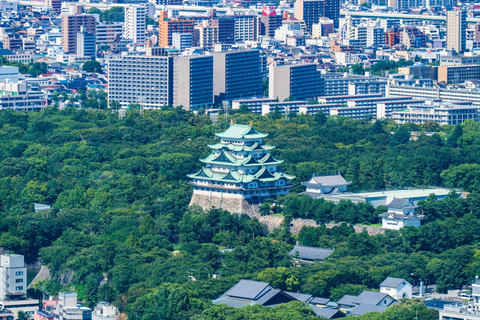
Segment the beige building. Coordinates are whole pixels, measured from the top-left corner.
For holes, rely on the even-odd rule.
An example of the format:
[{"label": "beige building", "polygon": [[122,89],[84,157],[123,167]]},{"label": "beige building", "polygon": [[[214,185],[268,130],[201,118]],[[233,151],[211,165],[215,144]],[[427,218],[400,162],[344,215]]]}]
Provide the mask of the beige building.
[{"label": "beige building", "polygon": [[438,81],[446,83],[454,83],[458,84],[470,80],[476,80],[480,79],[480,65],[468,65],[464,66],[438,66]]},{"label": "beige building", "polygon": [[212,26],[208,24],[208,21],[203,21],[202,25],[195,26],[194,30],[196,42],[197,45],[203,48],[211,49],[215,44],[219,42],[219,26]]},{"label": "beige building", "polygon": [[466,12],[462,10],[447,11],[447,50],[455,51],[460,53],[465,51],[466,43],[466,31],[467,27],[466,20]]},{"label": "beige building", "polygon": [[62,16],[61,28],[62,30],[62,45],[65,53],[76,54],[77,52],[77,35],[81,30],[81,26],[85,32],[96,34],[96,20],[94,16],[95,15],[80,14],[74,15]]}]

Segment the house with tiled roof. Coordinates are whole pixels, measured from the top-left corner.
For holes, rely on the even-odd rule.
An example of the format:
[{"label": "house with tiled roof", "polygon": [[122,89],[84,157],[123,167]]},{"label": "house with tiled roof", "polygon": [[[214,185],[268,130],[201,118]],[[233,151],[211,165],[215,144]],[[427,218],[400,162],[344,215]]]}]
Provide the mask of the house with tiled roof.
[{"label": "house with tiled roof", "polygon": [[419,227],[422,219],[424,218],[424,215],[418,214],[415,213],[415,209],[419,206],[414,205],[409,199],[399,198],[394,198],[387,206],[388,211],[379,215],[380,218],[382,218],[382,228],[397,230],[401,229],[405,226]]},{"label": "house with tiled roof", "polygon": [[350,295],[346,295],[337,301],[337,305],[349,315],[362,315],[366,313],[373,312],[377,312],[381,313],[385,311],[387,307],[397,302],[393,297],[386,293],[370,291],[365,290],[357,296]]},{"label": "house with tiled roof", "polygon": [[333,249],[326,249],[306,246],[296,245],[289,253],[290,256],[294,257],[296,263],[302,265],[306,265],[316,261],[321,261],[326,259],[333,251]]},{"label": "house with tiled roof", "polygon": [[237,284],[223,294],[218,298],[212,301],[213,304],[224,304],[233,307],[238,308],[250,305],[260,305],[268,307],[273,307],[283,303],[287,303],[291,301],[298,301],[306,303],[311,307],[315,314],[326,319],[336,319],[345,317],[345,313],[338,309],[336,304],[329,299],[316,297],[309,294],[298,293],[281,290],[273,288],[269,283],[249,280],[240,280]]},{"label": "house with tiled roof", "polygon": [[404,279],[391,277],[387,277],[380,285],[380,292],[388,294],[395,299],[403,299],[401,298],[412,299],[412,290],[413,288],[411,284]]}]

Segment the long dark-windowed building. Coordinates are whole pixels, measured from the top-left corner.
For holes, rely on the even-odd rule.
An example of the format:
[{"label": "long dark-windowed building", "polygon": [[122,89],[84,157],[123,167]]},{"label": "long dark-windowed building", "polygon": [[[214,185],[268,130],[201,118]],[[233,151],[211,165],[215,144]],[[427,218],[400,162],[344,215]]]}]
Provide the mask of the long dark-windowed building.
[{"label": "long dark-windowed building", "polygon": [[215,105],[224,100],[231,100],[243,98],[249,98],[263,95],[262,84],[263,79],[261,71],[261,65],[260,54],[258,50],[241,50],[237,51],[219,52],[213,54],[214,60],[213,73],[214,71],[214,85],[213,89]]},{"label": "long dark-windowed building", "polygon": [[340,0],[297,0],[295,3],[295,18],[299,19],[304,21],[307,27],[308,31],[312,32],[312,25],[319,22],[320,17],[325,17],[329,18],[334,21],[334,27],[337,28],[339,27],[340,10]]}]

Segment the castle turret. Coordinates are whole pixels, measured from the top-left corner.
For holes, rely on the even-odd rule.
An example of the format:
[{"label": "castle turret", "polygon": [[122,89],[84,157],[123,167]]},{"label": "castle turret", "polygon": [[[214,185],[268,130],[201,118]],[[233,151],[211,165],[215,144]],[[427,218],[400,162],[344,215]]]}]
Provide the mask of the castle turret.
[{"label": "castle turret", "polygon": [[205,165],[196,173],[187,176],[193,180],[189,183],[195,188],[190,204],[197,204],[206,209],[213,207],[222,208],[234,213],[245,213],[251,215],[257,214],[255,207],[267,198],[275,198],[279,195],[287,194],[292,185],[288,182],[296,177],[283,173],[279,166],[283,161],[275,159],[268,151],[275,147],[263,144],[263,140],[267,135],[258,132],[250,126],[233,124],[225,132],[215,134],[220,138],[220,142],[209,146],[213,150],[211,154],[205,158],[200,160]]}]

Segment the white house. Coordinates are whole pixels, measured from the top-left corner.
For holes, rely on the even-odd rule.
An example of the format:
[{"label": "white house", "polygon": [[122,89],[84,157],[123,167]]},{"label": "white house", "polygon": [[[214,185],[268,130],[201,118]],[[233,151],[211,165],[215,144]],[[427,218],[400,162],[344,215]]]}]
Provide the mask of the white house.
[{"label": "white house", "polygon": [[412,285],[405,280],[399,278],[387,277],[380,285],[380,292],[385,293],[396,299],[400,299],[404,298],[411,299],[412,297]]},{"label": "white house", "polygon": [[387,206],[388,210],[389,211],[378,215],[382,218],[382,228],[398,230],[406,226],[420,227],[420,222],[424,217],[424,215],[420,215],[415,213],[415,209],[419,206],[414,205],[409,199],[405,199],[395,198]]}]

